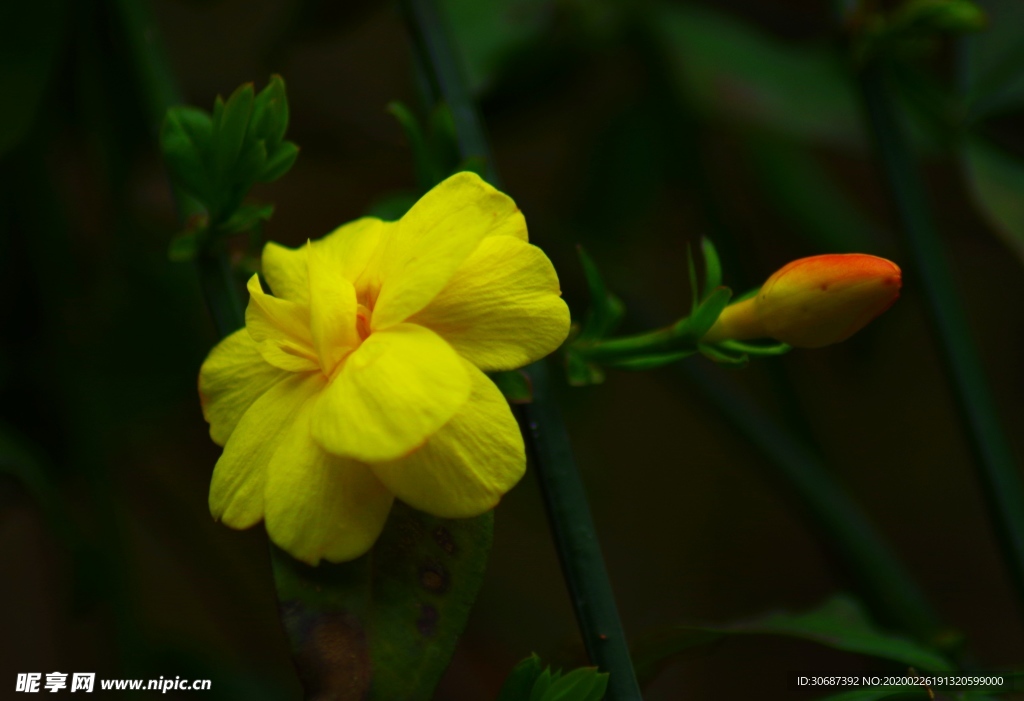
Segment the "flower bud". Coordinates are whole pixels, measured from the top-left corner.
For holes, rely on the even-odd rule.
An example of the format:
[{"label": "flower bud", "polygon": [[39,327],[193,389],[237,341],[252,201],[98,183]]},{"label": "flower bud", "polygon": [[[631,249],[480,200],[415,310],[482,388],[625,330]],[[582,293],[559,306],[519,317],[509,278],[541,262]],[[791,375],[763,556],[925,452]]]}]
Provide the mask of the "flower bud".
[{"label": "flower bud", "polygon": [[898,297],[901,284],[901,272],[898,266],[886,259],[864,254],[833,254],[804,258],[789,263],[771,276],[756,295],[726,308],[710,331],[703,337],[702,342],[709,343],[732,339],[737,340],[771,337],[795,347],[816,348],[843,341],[865,326],[892,305]]}]

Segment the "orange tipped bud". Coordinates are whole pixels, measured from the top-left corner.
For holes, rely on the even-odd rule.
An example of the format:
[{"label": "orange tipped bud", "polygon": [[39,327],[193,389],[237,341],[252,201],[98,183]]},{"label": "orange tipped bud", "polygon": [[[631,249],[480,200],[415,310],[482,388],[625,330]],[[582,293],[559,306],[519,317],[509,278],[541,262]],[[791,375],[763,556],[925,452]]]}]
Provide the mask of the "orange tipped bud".
[{"label": "orange tipped bud", "polygon": [[901,284],[901,272],[898,266],[886,259],[864,254],[834,254],[803,258],[787,264],[768,279],[756,296],[727,307],[702,341],[709,343],[730,339],[741,340],[763,337],[771,337],[795,347],[816,348],[843,341],[865,326],[892,305],[898,297]]}]

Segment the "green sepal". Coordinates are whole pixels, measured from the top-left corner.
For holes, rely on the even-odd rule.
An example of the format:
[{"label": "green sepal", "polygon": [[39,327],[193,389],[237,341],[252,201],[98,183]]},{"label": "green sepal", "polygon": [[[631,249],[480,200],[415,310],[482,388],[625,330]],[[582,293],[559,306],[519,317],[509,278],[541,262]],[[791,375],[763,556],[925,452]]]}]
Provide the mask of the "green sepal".
[{"label": "green sepal", "polygon": [[312,567],[298,562],[276,547],[270,548],[282,619],[306,698],[361,699],[365,701],[428,701],[447,666],[483,580],[493,532],[493,512],[467,519],[441,519],[424,514],[396,501],[380,538],[368,554],[349,562]]},{"label": "green sepal", "polygon": [[614,332],[620,323],[624,315],[624,305],[616,296],[609,292],[596,265],[581,245],[576,247],[584,271],[590,298],[590,306],[578,337],[579,341],[589,341],[601,339]]},{"label": "green sepal", "polygon": [[757,357],[769,357],[782,355],[789,352],[793,348],[789,345],[784,343],[760,344],[753,344],[740,341],[730,340],[726,340],[715,344],[716,347],[727,351]]},{"label": "green sepal", "polygon": [[698,349],[700,353],[709,359],[719,364],[736,367],[743,367],[748,363],[749,357],[744,353],[737,353],[724,350],[718,345],[699,344]]},{"label": "green sepal", "polygon": [[213,128],[213,159],[214,171],[219,177],[229,181],[234,173],[235,165],[239,158],[247,134],[255,97],[253,83],[246,83],[235,90],[226,102],[219,116],[215,114]]},{"label": "green sepal", "polygon": [[528,375],[520,370],[511,370],[513,371],[497,372],[490,375],[491,379],[511,404],[526,404],[531,402],[533,397],[532,383]]},{"label": "green sepal", "polygon": [[690,316],[677,323],[675,328],[679,333],[680,341],[684,343],[695,343],[707,333],[715,323],[729,302],[732,296],[732,290],[727,287],[717,287],[711,293],[707,295]]},{"label": "green sepal", "polygon": [[603,383],[605,375],[601,367],[596,364],[588,362],[570,345],[566,349],[565,355],[567,380],[571,386],[586,386]]},{"label": "green sepal", "polygon": [[722,271],[720,259],[716,249],[708,237],[703,237],[701,243],[702,252],[704,260],[704,264],[705,276],[702,297],[706,298],[717,288],[722,286]]},{"label": "green sepal", "polygon": [[496,701],[523,701],[529,697],[536,682],[543,670],[540,658],[534,653],[517,664],[510,673],[500,691]]},{"label": "green sepal", "polygon": [[274,153],[268,157],[262,169],[254,179],[258,182],[267,183],[277,180],[288,172],[294,164],[299,154],[300,149],[296,144],[290,141],[282,142]]},{"label": "green sepal", "polygon": [[639,371],[659,368],[663,366],[691,356],[696,353],[696,349],[676,352],[656,354],[619,361],[612,361],[607,363],[608,367],[613,367],[619,369]]}]

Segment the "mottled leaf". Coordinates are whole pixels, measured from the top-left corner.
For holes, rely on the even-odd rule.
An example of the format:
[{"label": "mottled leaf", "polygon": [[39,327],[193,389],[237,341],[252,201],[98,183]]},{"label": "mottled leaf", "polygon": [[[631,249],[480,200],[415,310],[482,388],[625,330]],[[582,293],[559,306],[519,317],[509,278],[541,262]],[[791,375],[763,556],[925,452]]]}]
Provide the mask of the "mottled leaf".
[{"label": "mottled leaf", "polygon": [[293,658],[308,698],[344,701],[427,701],[445,670],[483,580],[492,535],[493,517],[491,513],[472,519],[447,520],[435,518],[396,502],[382,535],[369,554],[351,562],[311,567],[298,562],[277,548],[271,549],[282,618],[291,644]]}]

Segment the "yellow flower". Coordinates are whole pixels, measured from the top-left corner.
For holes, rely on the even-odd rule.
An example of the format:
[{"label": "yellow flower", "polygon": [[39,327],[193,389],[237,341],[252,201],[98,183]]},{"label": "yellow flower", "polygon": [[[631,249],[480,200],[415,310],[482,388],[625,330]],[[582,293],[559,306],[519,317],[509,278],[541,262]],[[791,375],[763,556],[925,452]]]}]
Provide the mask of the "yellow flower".
[{"label": "yellow flower", "polygon": [[864,254],[831,254],[804,258],[791,262],[773,274],[756,295],[726,308],[715,324],[701,340],[707,344],[729,339],[741,340],[764,337],[771,337],[795,347],[816,348],[846,340],[891,306],[899,296],[901,285],[901,272],[898,266],[886,259]]},{"label": "yellow flower", "polygon": [[484,372],[515,369],[551,353],[568,334],[569,315],[552,265],[542,251],[528,243],[525,220],[512,200],[470,173],[458,173],[431,190],[397,223],[365,218],[346,224],[322,239],[293,250],[270,242],[263,251],[263,274],[273,294],[265,294],[256,275],[250,281],[246,326],[217,344],[201,368],[199,389],[212,440],[225,447],[214,471],[209,499],[212,515],[239,530],[264,520],[271,540],[306,563],[349,560],[364,554],[378,538],[394,498],[439,517],[471,517],[488,511],[519,480],[525,469],[524,444],[507,402]]}]

